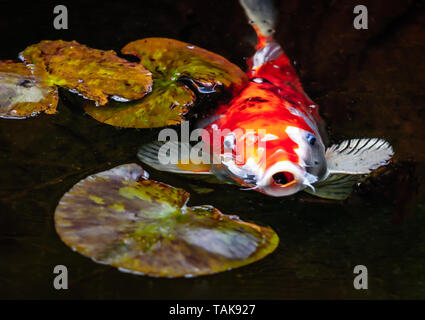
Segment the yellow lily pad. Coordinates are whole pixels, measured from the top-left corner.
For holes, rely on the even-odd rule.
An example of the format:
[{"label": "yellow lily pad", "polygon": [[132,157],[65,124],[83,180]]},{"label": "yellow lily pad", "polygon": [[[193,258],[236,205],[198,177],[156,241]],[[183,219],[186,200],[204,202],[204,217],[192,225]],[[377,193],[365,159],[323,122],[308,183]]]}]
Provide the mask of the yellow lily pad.
[{"label": "yellow lily pad", "polygon": [[0,118],[17,119],[27,118],[36,115],[41,112],[51,114],[55,113],[58,101],[58,95],[56,87],[44,84],[39,77],[32,75],[31,71],[22,63],[7,60],[5,61],[0,61]]},{"label": "yellow lily pad", "polygon": [[41,77],[47,85],[58,85],[76,91],[88,99],[95,101],[97,105],[107,104],[109,96],[120,101],[140,99],[151,90],[152,81],[151,73],[138,63],[133,63],[119,57],[112,50],[106,51],[90,48],[75,41],[68,42],[60,40],[56,41],[50,41],[46,40],[26,48],[21,54],[22,60],[33,68],[33,73]]},{"label": "yellow lily pad", "polygon": [[127,164],[87,177],[75,185],[62,197],[55,211],[55,221],[56,229],[62,240],[71,248],[97,262],[114,266],[123,271],[159,277],[184,277],[211,274],[243,266],[263,258],[274,250],[278,244],[278,237],[272,229],[241,221],[238,217],[223,214],[212,206],[186,207],[190,195],[185,190],[172,187],[168,185],[148,179],[145,171],[136,164]]},{"label": "yellow lily pad", "polygon": [[142,128],[160,127],[170,125],[179,124],[194,104],[196,99],[195,93],[180,80],[191,81],[193,85],[201,93],[213,92],[219,85],[231,90],[239,90],[248,80],[246,75],[240,68],[221,56],[206,50],[184,42],[165,38],[148,38],[129,43],[121,50],[124,54],[137,56],[144,67],[151,71],[154,83],[152,92],[142,100],[130,103],[112,103],[104,108],[98,108],[89,104],[85,104],[85,112],[97,120],[114,126]]}]

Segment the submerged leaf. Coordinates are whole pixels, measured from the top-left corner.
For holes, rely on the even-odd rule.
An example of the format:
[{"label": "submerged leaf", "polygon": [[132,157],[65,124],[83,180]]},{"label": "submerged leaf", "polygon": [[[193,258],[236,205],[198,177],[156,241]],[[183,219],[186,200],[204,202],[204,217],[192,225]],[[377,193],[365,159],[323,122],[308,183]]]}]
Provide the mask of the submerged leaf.
[{"label": "submerged leaf", "polygon": [[56,86],[47,86],[37,77],[32,75],[31,71],[22,63],[18,63],[11,61],[0,61],[0,118],[25,118],[36,115],[41,112],[52,114],[56,112],[58,97]]},{"label": "submerged leaf", "polygon": [[122,58],[118,57],[114,51],[106,51],[90,48],[75,41],[68,42],[60,40],[56,41],[44,41],[28,47],[20,54],[25,63],[32,66],[35,74],[41,77],[49,85],[58,85],[76,91],[85,97],[95,101],[99,106],[108,103],[108,96],[121,101],[140,99],[151,90],[152,79],[151,73],[138,63],[132,63]]},{"label": "submerged leaf", "polygon": [[192,91],[182,84],[177,84],[173,83],[164,86],[159,83],[155,83],[152,92],[141,101],[137,101],[128,103],[111,103],[100,108],[88,103],[85,106],[85,112],[97,120],[104,123],[115,126],[124,127],[144,128],[159,127],[181,123],[181,115],[187,113],[188,107],[192,105],[195,99],[195,95]]},{"label": "submerged leaf", "polygon": [[180,123],[196,100],[195,94],[180,80],[184,79],[191,82],[201,93],[214,92],[216,87],[221,85],[231,89],[239,89],[247,80],[245,73],[238,67],[219,55],[180,41],[163,38],[148,38],[129,43],[121,50],[125,54],[134,55],[141,59],[141,64],[152,72],[152,76],[154,80],[153,91],[147,96],[139,101],[121,104],[113,103],[104,108],[96,108],[88,103],[85,107],[85,111],[91,116],[97,120],[114,126],[142,128],[161,127]]},{"label": "submerged leaf", "polygon": [[154,276],[167,277],[193,276],[216,273],[245,265],[261,259],[270,253],[277,247],[278,237],[272,229],[241,221],[237,216],[224,215],[211,206],[185,207],[190,195],[185,191],[162,183],[147,179],[144,170],[136,164],[127,164],[88,177],[78,183],[68,192],[61,199],[55,213],[56,230],[64,242],[78,252],[92,258],[98,262],[112,265],[123,271]]}]

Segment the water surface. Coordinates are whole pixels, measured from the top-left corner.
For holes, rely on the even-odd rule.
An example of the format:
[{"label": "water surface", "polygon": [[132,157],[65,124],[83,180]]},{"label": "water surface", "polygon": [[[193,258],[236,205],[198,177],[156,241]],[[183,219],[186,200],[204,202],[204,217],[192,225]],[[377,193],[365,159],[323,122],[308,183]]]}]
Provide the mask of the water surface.
[{"label": "water surface", "polygon": [[[354,1],[314,1],[315,5],[289,0],[280,2],[277,38],[294,62],[307,92],[318,104],[328,126],[331,143],[347,138],[378,137],[389,139],[397,153],[394,162],[357,189],[351,198],[344,203],[317,201],[305,194],[287,198],[272,198],[233,186],[217,186],[151,170],[151,178],[187,189],[192,193],[190,205],[212,204],[223,212],[273,227],[280,236],[280,245],[274,253],[261,261],[229,272],[192,279],[158,279],[124,274],[110,267],[97,264],[74,252],[63,244],[54,230],[53,213],[60,198],[69,188],[87,175],[124,163],[137,162],[136,154],[138,146],[155,138],[159,130],[118,129],[98,122],[83,114],[77,99],[62,91],[58,114],[51,116],[42,115],[28,120],[0,120],[0,298],[227,298],[252,299],[313,298],[332,299],[425,298],[425,205],[424,190],[420,184],[424,176],[425,63],[425,1],[362,1],[369,8],[369,29],[358,31],[352,27]],[[252,43],[254,35],[236,1],[226,1],[218,5],[212,1],[151,1],[141,2],[105,1],[101,5],[85,1],[64,2],[69,10],[69,30],[58,31],[53,28],[53,4],[47,1],[23,6],[15,1],[2,1],[0,5],[1,59],[13,59],[28,45],[47,39],[74,40],[95,48],[120,50],[127,42],[146,37],[159,36],[186,41],[221,54],[243,68],[245,61],[253,52]],[[53,287],[53,267],[59,264],[67,265],[69,272],[70,290],[57,292]],[[353,267],[359,264],[367,265],[369,272],[369,289],[364,291],[353,290]],[[196,194],[193,184],[214,189],[212,193]]]}]

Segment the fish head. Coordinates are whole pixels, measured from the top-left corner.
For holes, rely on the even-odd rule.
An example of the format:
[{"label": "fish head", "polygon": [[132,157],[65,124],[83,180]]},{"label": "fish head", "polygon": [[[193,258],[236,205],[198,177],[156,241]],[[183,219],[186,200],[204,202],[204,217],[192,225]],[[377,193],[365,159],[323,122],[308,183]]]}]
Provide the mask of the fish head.
[{"label": "fish head", "polygon": [[323,179],[327,173],[327,167],[325,157],[325,147],[317,128],[312,121],[307,121],[298,115],[288,112],[284,115],[281,111],[280,116],[276,118],[260,114],[248,121],[239,122],[232,127],[223,132],[221,142],[224,150],[220,153],[221,164],[227,172],[228,176],[240,184],[248,187],[267,195],[278,197],[291,195],[307,187],[314,188],[312,184]]},{"label": "fish head", "polygon": [[[266,152],[261,160],[264,164],[264,169],[258,177],[256,184],[257,190],[265,194],[278,197],[291,195],[300,191],[307,187],[314,189],[313,184],[323,179],[327,173],[327,168],[325,156],[325,147],[320,136],[313,131],[297,127],[289,124],[280,135],[274,140],[266,141]],[[273,137],[277,135],[271,135],[267,137]]]}]

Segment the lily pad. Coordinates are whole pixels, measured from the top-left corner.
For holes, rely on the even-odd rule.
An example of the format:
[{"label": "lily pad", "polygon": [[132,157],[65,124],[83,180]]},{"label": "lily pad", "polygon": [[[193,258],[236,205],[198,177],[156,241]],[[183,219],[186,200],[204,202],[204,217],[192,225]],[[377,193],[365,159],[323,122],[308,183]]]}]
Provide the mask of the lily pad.
[{"label": "lily pad", "polygon": [[56,229],[61,238],[68,246],[100,263],[109,264],[123,271],[161,277],[170,277],[195,276],[216,273],[245,265],[263,258],[274,250],[278,244],[278,237],[272,229],[241,221],[238,217],[223,214],[212,206],[186,207],[190,195],[185,190],[172,187],[168,185],[148,179],[145,171],[136,164],[127,164],[87,177],[75,185],[61,199],[55,213],[55,221]]},{"label": "lily pad", "polygon": [[188,78],[195,82],[199,88],[205,90],[212,89],[218,85],[223,85],[227,87],[239,88],[248,80],[246,75],[240,68],[223,57],[219,55],[191,44],[172,39],[164,38],[148,38],[134,41],[126,45],[121,51],[122,53],[135,56],[139,58],[144,66],[153,73],[154,80],[159,79],[166,81],[175,81],[181,78]]},{"label": "lily pad", "polygon": [[51,42],[46,40],[28,47],[20,54],[25,63],[31,66],[35,75],[41,76],[47,85],[58,85],[76,91],[88,99],[95,101],[97,105],[105,105],[108,101],[108,96],[123,101],[140,99],[151,90],[152,81],[151,73],[138,63],[133,63],[119,57],[112,50],[106,51],[90,48],[75,41],[68,42],[60,40]]},{"label": "lily pad", "polygon": [[95,106],[94,104],[86,103],[84,107],[85,112],[98,121],[111,125],[120,127],[145,128],[161,127],[170,125],[179,124],[182,120],[182,115],[187,113],[190,106],[195,102],[195,94],[183,84],[172,83],[168,85],[163,85],[160,83],[155,82],[151,93],[140,101],[125,103],[119,103],[113,102],[100,108]]},{"label": "lily pad", "polygon": [[191,81],[200,93],[207,93],[214,92],[217,86],[223,86],[231,90],[239,90],[248,79],[246,75],[240,68],[221,56],[206,50],[184,42],[165,38],[148,38],[129,43],[122,49],[122,53],[136,56],[140,59],[143,66],[152,72],[153,82],[153,91],[147,96],[139,101],[131,103],[113,103],[101,109],[89,104],[85,105],[85,111],[91,116],[97,120],[114,126],[142,128],[159,127],[170,125],[179,124],[196,100],[195,93],[180,80]]},{"label": "lily pad", "polygon": [[56,87],[52,86],[48,86],[43,83],[40,78],[32,75],[31,70],[27,68],[24,64],[7,60],[5,61],[0,61],[0,118],[19,119],[27,118],[36,115],[41,112],[51,114],[55,113],[58,101],[58,95]]}]

